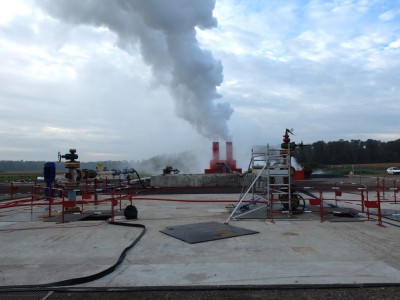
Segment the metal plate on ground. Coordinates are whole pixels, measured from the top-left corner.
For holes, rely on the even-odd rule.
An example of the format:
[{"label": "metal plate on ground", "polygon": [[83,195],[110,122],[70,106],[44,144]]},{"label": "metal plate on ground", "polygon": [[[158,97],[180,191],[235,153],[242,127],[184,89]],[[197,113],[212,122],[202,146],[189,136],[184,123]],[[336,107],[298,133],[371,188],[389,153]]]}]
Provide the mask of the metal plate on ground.
[{"label": "metal plate on ground", "polygon": [[[88,216],[86,214],[76,213],[69,213],[64,215],[64,222],[71,222],[80,221],[86,217]],[[42,221],[47,222],[58,222],[56,223],[62,222],[62,217],[61,215],[57,215],[49,218],[46,218]]]},{"label": "metal plate on ground", "polygon": [[[319,220],[320,218],[319,206],[305,206],[304,212],[294,213],[290,216],[285,212],[277,210],[273,212],[273,219],[268,213],[269,208],[265,206],[255,205],[250,208],[254,209],[247,212],[245,211],[243,212],[247,214],[240,215],[243,211],[238,210],[236,214],[232,217],[239,220],[242,219],[262,219],[267,220],[272,219],[276,220],[281,219],[301,220],[306,221],[315,220]],[[365,218],[361,218],[357,216],[358,211],[350,208],[336,207],[324,207],[324,220],[331,222],[361,222],[365,221]],[[356,216],[351,217],[352,213]]]},{"label": "metal plate on ground", "polygon": [[[400,221],[400,212],[399,210],[387,209],[381,209],[381,213],[385,218],[396,221]],[[373,210],[370,210],[371,213],[377,214],[377,213],[376,209],[373,213]]]},{"label": "metal plate on ground", "polygon": [[[246,211],[242,211],[239,209],[233,217],[239,220],[243,219],[272,219],[269,213],[269,208],[263,205],[258,205],[250,206],[252,210]],[[311,220],[315,220],[319,218],[319,211],[317,215],[313,210],[312,212],[307,206],[304,212],[298,213],[294,213],[290,217],[287,212],[283,212],[278,210],[278,209],[273,212],[273,219],[288,219]]]},{"label": "metal plate on ground", "polygon": [[[90,210],[80,213],[68,213],[64,214],[64,222],[86,221],[93,221],[106,220],[110,218],[111,218],[111,211],[107,210]],[[44,219],[44,222],[62,222],[62,215],[58,215],[53,217]],[[123,211],[117,210],[114,213],[115,216],[121,216],[123,215]]]},{"label": "metal plate on ground", "polygon": [[168,235],[186,242],[192,244],[216,240],[240,236],[254,234],[259,233],[259,232],[251,230],[241,228],[222,223],[214,222],[206,222],[202,223],[199,223],[168,227],[164,230],[159,231]]},{"label": "metal plate on ground", "polygon": [[36,291],[33,290],[29,291],[0,291],[0,299],[7,299],[11,300],[15,299],[15,300],[19,299],[34,300],[42,300],[47,298],[53,294],[53,291]]}]

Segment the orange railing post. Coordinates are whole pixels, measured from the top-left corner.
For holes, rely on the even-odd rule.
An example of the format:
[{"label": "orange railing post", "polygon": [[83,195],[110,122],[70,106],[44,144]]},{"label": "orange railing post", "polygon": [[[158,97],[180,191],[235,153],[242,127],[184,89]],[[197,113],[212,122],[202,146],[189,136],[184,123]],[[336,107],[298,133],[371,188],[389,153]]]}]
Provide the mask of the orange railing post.
[{"label": "orange railing post", "polygon": [[377,206],[378,212],[378,226],[385,227],[382,222],[381,208],[380,195],[378,191],[377,200],[377,204],[378,208]]}]

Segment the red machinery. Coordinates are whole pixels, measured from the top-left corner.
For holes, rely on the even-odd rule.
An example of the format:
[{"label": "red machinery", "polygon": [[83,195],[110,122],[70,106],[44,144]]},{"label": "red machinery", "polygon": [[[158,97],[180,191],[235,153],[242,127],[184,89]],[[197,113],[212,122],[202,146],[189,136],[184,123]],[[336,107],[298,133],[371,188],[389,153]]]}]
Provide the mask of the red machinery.
[{"label": "red machinery", "polygon": [[242,169],[236,167],[236,160],[233,159],[233,149],[232,142],[227,141],[226,144],[226,159],[220,159],[219,146],[219,142],[213,142],[212,145],[212,150],[213,158],[210,162],[210,167],[209,169],[205,169],[205,174],[218,173],[230,173],[234,172],[241,173]]}]

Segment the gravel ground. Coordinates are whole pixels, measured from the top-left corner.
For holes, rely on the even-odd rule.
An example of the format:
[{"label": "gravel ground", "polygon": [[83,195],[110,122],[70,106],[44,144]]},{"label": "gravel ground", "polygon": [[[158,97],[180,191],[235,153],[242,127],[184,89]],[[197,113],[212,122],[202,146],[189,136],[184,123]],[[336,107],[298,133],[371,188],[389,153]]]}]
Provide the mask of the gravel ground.
[{"label": "gravel ground", "polygon": [[305,299],[319,299],[330,300],[336,299],[371,300],[378,299],[399,299],[400,287],[394,286],[387,286],[385,287],[348,287],[300,288],[281,288],[277,289],[271,288],[241,289],[219,289],[175,290],[131,291],[114,292],[100,291],[75,292],[71,291],[57,291],[53,292],[49,291],[23,292],[0,292],[0,299],[33,299],[60,300],[85,299],[90,300],[94,299],[107,300],[118,300],[133,299],[137,300],[166,299],[170,300],[175,299],[195,300],[214,299],[238,300],[251,299],[294,299],[298,300]]}]

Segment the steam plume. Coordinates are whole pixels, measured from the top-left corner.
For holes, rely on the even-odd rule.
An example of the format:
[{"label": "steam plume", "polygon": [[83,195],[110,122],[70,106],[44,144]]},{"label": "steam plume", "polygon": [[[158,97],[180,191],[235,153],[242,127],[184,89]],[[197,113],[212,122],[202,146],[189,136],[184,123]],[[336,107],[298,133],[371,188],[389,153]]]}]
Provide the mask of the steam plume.
[{"label": "steam plume", "polygon": [[223,81],[222,66],[221,62],[214,59],[210,51],[200,48],[196,36],[195,28],[208,29],[217,26],[217,21],[212,14],[215,4],[215,0],[72,0],[38,0],[39,4],[53,16],[65,22],[73,24],[87,24],[95,26],[105,26],[117,34],[119,39],[118,46],[128,52],[130,48],[135,46],[139,43],[141,53],[144,60],[151,67],[153,76],[168,87],[172,96],[176,101],[175,105],[177,115],[191,123],[199,133],[210,139],[221,139],[226,140],[230,138],[227,123],[233,111],[228,103],[215,102],[220,96],[217,92],[217,88]]}]

